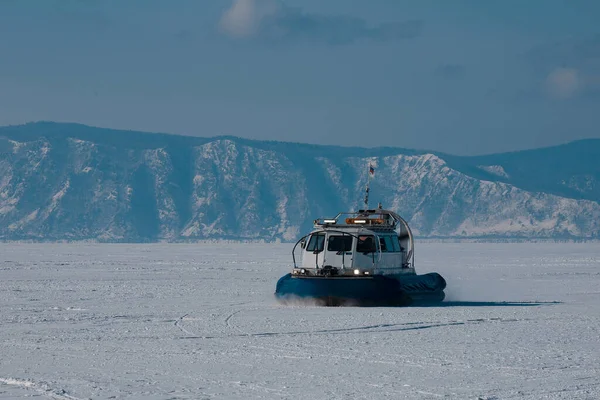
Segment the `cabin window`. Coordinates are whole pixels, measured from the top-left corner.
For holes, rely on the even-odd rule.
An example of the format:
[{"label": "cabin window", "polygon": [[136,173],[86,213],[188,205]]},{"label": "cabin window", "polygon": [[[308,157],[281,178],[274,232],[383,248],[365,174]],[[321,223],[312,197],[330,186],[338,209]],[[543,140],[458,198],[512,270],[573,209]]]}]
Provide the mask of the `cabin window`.
[{"label": "cabin window", "polygon": [[359,236],[357,242],[356,251],[362,253],[368,253],[377,251],[376,245],[375,242],[374,237],[370,235],[366,235],[364,236]]},{"label": "cabin window", "polygon": [[399,239],[396,237],[390,237],[390,241],[393,246],[393,251],[396,252],[400,252],[401,250],[400,244],[399,243]]},{"label": "cabin window", "polygon": [[327,251],[343,252],[352,251],[352,236],[344,235],[345,236],[336,235],[334,236],[330,236],[328,240],[328,244]]},{"label": "cabin window", "polygon": [[397,245],[397,242],[394,237],[390,236],[384,236],[383,238],[385,242],[386,248],[388,252],[396,252],[400,250],[394,247],[394,243],[395,241]]},{"label": "cabin window", "polygon": [[323,251],[324,247],[325,235],[322,233],[318,233],[320,234],[315,234],[311,236],[308,244],[306,248],[307,251],[315,252],[319,252]]},{"label": "cabin window", "polygon": [[398,245],[400,249],[400,251],[404,251],[404,250],[401,243],[401,239],[402,238],[398,237]]},{"label": "cabin window", "polygon": [[387,252],[392,250],[391,247],[388,247],[388,243],[386,243],[385,237],[381,236],[380,235],[379,240],[380,244],[381,252]]}]

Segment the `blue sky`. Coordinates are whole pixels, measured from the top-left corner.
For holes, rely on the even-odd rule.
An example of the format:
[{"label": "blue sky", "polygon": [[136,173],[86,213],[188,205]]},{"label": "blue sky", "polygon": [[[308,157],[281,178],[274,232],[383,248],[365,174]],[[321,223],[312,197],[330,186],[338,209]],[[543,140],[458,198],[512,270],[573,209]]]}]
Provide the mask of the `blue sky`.
[{"label": "blue sky", "polygon": [[488,0],[363,0],[158,0],[1,0],[0,5],[0,126],[42,120],[78,122],[97,126],[203,136],[230,135],[252,138],[341,145],[388,146],[438,150],[456,154],[479,154],[546,146],[600,135],[600,0]]}]

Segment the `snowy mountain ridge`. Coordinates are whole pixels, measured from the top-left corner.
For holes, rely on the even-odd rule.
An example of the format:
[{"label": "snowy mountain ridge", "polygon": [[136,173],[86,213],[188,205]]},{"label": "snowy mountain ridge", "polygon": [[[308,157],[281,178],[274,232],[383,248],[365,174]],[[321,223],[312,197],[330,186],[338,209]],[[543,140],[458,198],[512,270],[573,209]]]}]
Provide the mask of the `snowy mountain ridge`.
[{"label": "snowy mountain ridge", "polygon": [[109,130],[74,124],[35,123],[0,128],[0,240],[29,240],[171,241],[214,239],[258,239],[292,241],[311,228],[313,219],[361,208],[369,162],[375,166],[376,172],[371,184],[371,205],[379,202],[404,216],[419,237],[501,238],[575,238],[594,239],[600,237],[600,168],[596,161],[600,155],[600,140],[586,140],[549,148],[477,157],[460,157],[433,152],[388,148],[368,149],[257,141],[229,137],[205,138]]}]

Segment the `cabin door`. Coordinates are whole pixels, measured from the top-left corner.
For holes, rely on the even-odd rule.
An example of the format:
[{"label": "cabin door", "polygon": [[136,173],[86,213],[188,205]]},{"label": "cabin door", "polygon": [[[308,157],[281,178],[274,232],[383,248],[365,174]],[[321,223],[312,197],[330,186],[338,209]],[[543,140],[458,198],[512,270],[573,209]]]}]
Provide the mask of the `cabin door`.
[{"label": "cabin door", "polygon": [[312,234],[309,239],[304,252],[302,266],[305,268],[322,268],[324,264],[325,258],[325,232],[319,232],[318,233]]},{"label": "cabin door", "polygon": [[357,239],[356,250],[356,254],[354,262],[354,266],[357,268],[365,268],[370,269],[376,267],[378,263],[379,259],[379,249],[377,241],[375,236],[371,235],[359,235]]},{"label": "cabin door", "polygon": [[350,235],[345,235],[341,233],[331,233],[328,235],[324,263],[340,269],[352,268],[353,262],[352,248],[353,242],[353,237]]}]

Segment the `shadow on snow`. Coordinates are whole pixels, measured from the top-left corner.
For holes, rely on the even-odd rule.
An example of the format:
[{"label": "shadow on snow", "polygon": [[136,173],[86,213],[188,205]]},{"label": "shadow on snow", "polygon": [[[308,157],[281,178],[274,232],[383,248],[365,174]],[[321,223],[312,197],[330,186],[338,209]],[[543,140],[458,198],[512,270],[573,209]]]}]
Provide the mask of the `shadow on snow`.
[{"label": "shadow on snow", "polygon": [[529,302],[521,301],[517,302],[507,301],[498,302],[482,301],[445,301],[440,303],[420,304],[414,304],[410,306],[415,307],[524,307],[548,305],[559,304],[563,303],[559,301],[533,301]]}]

